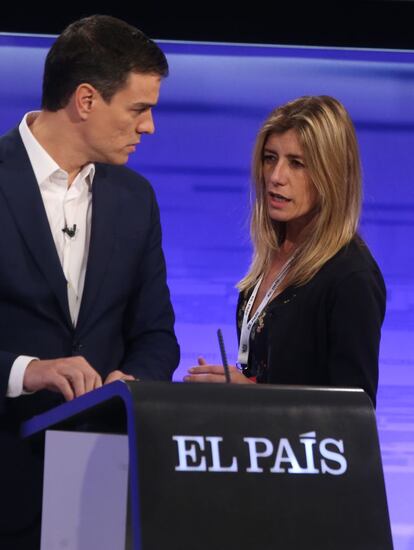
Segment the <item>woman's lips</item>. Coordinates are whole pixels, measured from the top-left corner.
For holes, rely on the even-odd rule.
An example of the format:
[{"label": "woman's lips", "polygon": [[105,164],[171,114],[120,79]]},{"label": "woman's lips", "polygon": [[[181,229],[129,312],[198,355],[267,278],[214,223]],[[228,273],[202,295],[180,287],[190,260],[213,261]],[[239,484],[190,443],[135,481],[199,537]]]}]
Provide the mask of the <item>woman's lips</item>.
[{"label": "woman's lips", "polygon": [[283,206],[288,204],[293,199],[290,199],[278,193],[270,192],[268,193],[269,197],[271,206],[279,207],[283,207]]}]

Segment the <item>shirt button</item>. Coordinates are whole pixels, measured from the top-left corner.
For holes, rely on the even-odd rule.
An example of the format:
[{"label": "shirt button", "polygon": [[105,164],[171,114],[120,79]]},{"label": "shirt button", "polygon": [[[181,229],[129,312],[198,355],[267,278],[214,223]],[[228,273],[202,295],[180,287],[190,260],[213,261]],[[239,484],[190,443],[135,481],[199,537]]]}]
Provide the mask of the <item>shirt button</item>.
[{"label": "shirt button", "polygon": [[79,351],[83,348],[83,344],[77,341],[74,341],[72,344],[72,350],[75,351]]}]

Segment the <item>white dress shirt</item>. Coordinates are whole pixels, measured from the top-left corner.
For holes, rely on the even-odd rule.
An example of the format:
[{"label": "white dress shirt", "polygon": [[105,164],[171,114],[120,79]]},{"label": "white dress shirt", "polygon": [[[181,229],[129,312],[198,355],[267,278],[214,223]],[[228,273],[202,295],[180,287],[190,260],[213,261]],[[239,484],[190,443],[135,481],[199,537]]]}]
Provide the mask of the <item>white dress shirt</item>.
[{"label": "white dress shirt", "polygon": [[[19,131],[33,169],[40,191],[51,231],[64,275],[67,281],[69,310],[73,324],[76,327],[84,285],[87,263],[90,239],[92,208],[92,196],[91,189],[96,167],[91,163],[84,166],[68,188],[68,173],[61,169],[58,165],[36,139],[29,128],[30,124],[38,113],[27,113],[19,126]],[[12,365],[8,384],[7,397],[16,397],[25,393],[23,389],[23,378],[26,367],[34,357],[19,356]],[[63,227],[76,232],[73,237],[62,231]]]}]

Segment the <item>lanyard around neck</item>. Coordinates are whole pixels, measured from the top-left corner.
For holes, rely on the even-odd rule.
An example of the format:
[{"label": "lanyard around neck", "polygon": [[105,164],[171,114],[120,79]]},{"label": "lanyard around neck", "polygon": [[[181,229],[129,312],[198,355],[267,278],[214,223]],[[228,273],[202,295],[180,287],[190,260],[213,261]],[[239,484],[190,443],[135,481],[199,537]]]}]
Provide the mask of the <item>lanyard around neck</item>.
[{"label": "lanyard around neck", "polygon": [[242,365],[247,365],[248,361],[249,352],[250,336],[252,328],[258,319],[260,315],[271,299],[273,295],[284,279],[287,273],[294,256],[291,256],[283,266],[279,273],[274,280],[252,318],[249,321],[249,315],[254,303],[258,291],[263,279],[263,274],[259,279],[250,297],[246,306],[243,318],[238,356],[238,363]]}]

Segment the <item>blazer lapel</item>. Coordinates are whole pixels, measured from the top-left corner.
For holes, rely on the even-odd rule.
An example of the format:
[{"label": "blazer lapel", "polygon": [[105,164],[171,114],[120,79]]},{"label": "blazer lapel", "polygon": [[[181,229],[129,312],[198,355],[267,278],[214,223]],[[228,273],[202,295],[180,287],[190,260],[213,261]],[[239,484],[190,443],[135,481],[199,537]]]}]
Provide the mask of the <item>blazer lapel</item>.
[{"label": "blazer lapel", "polygon": [[12,212],[21,235],[32,255],[34,260],[55,294],[61,309],[69,324],[71,324],[67,295],[67,283],[62,269],[48,221],[39,188],[26,152],[17,129],[14,129],[8,136],[3,138],[0,162],[0,191],[5,197]]},{"label": "blazer lapel", "polygon": [[97,164],[96,171],[92,187],[92,222],[90,243],[83,295],[76,330],[81,329],[91,313],[111,257],[115,240],[115,232],[119,214],[120,199],[119,194],[115,193],[112,184],[107,178],[105,166]]}]

